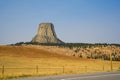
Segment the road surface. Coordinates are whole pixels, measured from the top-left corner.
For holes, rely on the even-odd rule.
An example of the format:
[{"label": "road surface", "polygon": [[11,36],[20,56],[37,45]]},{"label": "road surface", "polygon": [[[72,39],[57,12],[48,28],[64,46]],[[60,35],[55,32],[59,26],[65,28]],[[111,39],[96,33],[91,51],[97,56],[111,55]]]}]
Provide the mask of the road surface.
[{"label": "road surface", "polygon": [[11,80],[120,80],[120,72],[101,72],[99,73],[93,73],[85,74],[81,74],[67,75],[53,76],[39,77],[33,77],[27,78],[13,79]]}]

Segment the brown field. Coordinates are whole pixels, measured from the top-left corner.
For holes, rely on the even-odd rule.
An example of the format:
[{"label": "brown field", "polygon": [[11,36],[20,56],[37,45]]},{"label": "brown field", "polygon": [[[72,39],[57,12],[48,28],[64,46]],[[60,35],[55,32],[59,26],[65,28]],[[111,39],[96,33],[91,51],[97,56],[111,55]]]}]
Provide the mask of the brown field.
[{"label": "brown field", "polygon": [[[56,53],[48,51],[44,49],[43,50],[44,46],[40,46],[38,49],[36,46],[4,46],[0,46],[0,77],[12,77],[26,75],[49,75],[66,74],[74,74],[83,73],[94,72],[109,71],[111,70],[110,65],[110,61],[99,60],[89,59],[83,59],[70,56],[66,56],[61,54],[57,54],[57,50]],[[119,70],[120,68],[120,62],[118,61],[113,61],[113,70]],[[2,68],[4,65],[4,74]]]}]

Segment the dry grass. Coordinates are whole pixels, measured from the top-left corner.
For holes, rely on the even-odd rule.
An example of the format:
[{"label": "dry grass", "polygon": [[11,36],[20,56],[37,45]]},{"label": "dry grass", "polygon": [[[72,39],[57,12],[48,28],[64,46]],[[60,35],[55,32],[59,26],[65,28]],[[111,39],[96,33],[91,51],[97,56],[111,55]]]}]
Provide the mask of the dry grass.
[{"label": "dry grass", "polygon": [[[2,68],[3,64],[5,68],[4,77],[27,75],[44,75],[67,74],[83,73],[90,72],[100,72],[104,70],[105,71],[110,71],[110,62],[108,61],[87,59],[83,59],[67,56],[54,53],[46,51],[41,48],[37,48],[34,46],[35,47],[27,46],[0,46],[0,67]],[[114,70],[118,70],[120,67],[120,62],[113,61],[113,68]],[[2,69],[0,69],[0,76],[2,76],[1,71],[2,73]],[[38,74],[37,71],[36,66],[38,66]],[[103,67],[104,65],[104,69]],[[87,71],[86,69],[87,67]]]}]

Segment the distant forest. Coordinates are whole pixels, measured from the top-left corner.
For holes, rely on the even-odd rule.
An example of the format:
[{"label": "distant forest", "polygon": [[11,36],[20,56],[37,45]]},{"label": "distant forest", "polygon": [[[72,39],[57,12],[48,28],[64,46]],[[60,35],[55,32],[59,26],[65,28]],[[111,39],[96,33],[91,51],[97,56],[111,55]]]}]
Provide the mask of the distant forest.
[{"label": "distant forest", "polygon": [[93,43],[95,44],[89,43],[61,43],[63,44],[57,43],[45,43],[31,42],[17,42],[19,43],[11,44],[9,45],[14,45],[19,46],[24,44],[28,45],[26,44],[39,45],[52,46],[66,47],[70,48],[70,49],[74,47],[83,47],[84,48],[88,47],[92,47],[95,46],[93,47],[100,46],[116,46],[120,47],[120,44],[116,44],[102,43]]}]

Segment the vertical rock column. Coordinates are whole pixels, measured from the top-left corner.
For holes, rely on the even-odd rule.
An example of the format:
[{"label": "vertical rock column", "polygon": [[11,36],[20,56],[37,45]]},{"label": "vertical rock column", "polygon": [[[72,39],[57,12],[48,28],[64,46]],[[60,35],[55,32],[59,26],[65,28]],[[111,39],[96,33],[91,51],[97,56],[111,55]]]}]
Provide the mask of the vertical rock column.
[{"label": "vertical rock column", "polygon": [[64,43],[62,41],[58,39],[54,29],[54,25],[51,23],[42,23],[40,24],[39,25],[39,26],[37,34],[32,40],[32,42],[45,43]]}]

